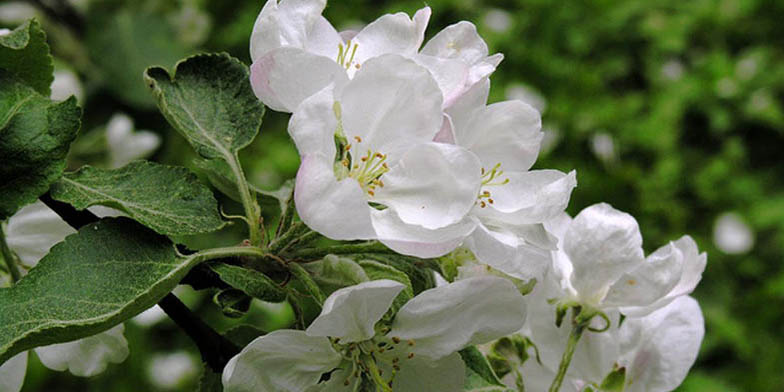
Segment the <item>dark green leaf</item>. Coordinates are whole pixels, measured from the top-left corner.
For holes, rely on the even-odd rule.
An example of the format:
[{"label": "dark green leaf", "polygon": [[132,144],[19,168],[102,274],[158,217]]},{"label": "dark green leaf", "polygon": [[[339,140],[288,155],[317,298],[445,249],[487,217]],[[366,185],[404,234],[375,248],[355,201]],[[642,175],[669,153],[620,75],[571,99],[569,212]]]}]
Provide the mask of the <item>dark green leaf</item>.
[{"label": "dark green leaf", "polygon": [[210,263],[209,266],[219,277],[222,281],[231,286],[242,291],[251,296],[269,302],[280,302],[285,300],[286,296],[286,292],[276,283],[264,274],[257,271],[223,263]]},{"label": "dark green leaf", "polygon": [[[0,36],[0,68],[4,69],[45,97],[50,97],[50,86],[53,80],[54,66],[45,34],[37,20],[30,20],[6,35]],[[5,87],[5,83],[0,83],[0,86]]]},{"label": "dark green leaf", "polygon": [[226,54],[204,54],[187,58],[176,65],[173,78],[165,69],[158,67],[149,68],[145,73],[145,79],[157,100],[159,108],[172,126],[185,137],[201,156],[211,159],[221,159],[229,161],[235,156],[236,152],[249,144],[259,132],[265,108],[251,91],[248,68],[238,60]]},{"label": "dark green leaf", "polygon": [[0,364],[20,352],[34,347],[70,341],[99,333],[151,307],[172,290],[198,259],[194,258],[177,258],[172,243],[166,238],[127,218],[111,218],[87,225],[55,246],[32,270],[13,287],[0,290]]},{"label": "dark green leaf", "polygon": [[90,206],[99,204],[121,210],[136,220],[164,235],[183,235],[210,232],[220,229],[224,224],[218,213],[217,202],[209,188],[200,183],[197,177],[186,168],[170,166],[144,161],[135,161],[122,168],[109,170],[86,166],[75,172],[66,174],[51,187],[52,198],[71,204],[78,209],[84,209]]},{"label": "dark green leaf", "polygon": [[66,164],[65,160],[70,144],[75,138],[80,126],[81,111],[73,97],[63,102],[54,102],[42,96],[5,71],[0,68],[0,156],[3,160],[0,169],[0,220],[5,219],[26,204],[31,203],[48,190],[51,183],[61,176]]}]

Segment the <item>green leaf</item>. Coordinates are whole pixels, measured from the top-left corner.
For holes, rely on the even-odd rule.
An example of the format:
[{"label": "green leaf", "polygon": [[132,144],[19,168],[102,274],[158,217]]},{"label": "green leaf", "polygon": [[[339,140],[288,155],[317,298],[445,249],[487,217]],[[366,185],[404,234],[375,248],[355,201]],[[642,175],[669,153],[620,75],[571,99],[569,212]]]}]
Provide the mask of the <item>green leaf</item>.
[{"label": "green leaf", "polygon": [[85,226],[58,244],[23,278],[13,287],[0,290],[0,364],[16,354],[34,347],[70,341],[99,333],[142,312],[155,304],[174,288],[198,259],[194,257],[177,259],[172,242],[128,218],[109,218]]},{"label": "green leaf", "polygon": [[189,54],[188,48],[178,41],[176,33],[163,14],[149,10],[129,9],[127,4],[118,9],[116,5],[119,1],[107,7],[90,5],[87,19],[86,40],[92,62],[98,67],[98,73],[105,82],[104,86],[120,99],[131,105],[142,108],[155,108],[155,101],[151,98],[143,79],[144,70],[153,65],[171,65]]},{"label": "green leaf", "polygon": [[159,108],[171,125],[186,138],[199,154],[205,158],[231,161],[238,150],[248,145],[256,136],[260,128],[265,108],[251,90],[248,68],[238,60],[226,54],[204,54],[187,58],[176,65],[173,78],[165,69],[158,67],[149,67],[145,73],[145,79],[157,100]]},{"label": "green leaf", "polygon": [[0,220],[5,219],[26,204],[31,203],[48,190],[51,183],[61,176],[66,164],[65,160],[70,144],[75,138],[80,126],[81,111],[73,97],[61,102],[54,102],[42,96],[7,72],[0,68],[0,156],[3,160],[0,169]]},{"label": "green leaf", "polygon": [[314,280],[324,289],[326,293],[331,293],[340,288],[357,284],[370,280],[364,269],[352,259],[333,255],[328,255],[322,260],[302,265],[312,276]]},{"label": "green leaf", "polygon": [[469,390],[489,386],[500,386],[505,388],[503,383],[501,382],[493,371],[489,363],[482,353],[473,345],[458,351],[466,366],[466,378],[465,389]]},{"label": "green leaf", "polygon": [[325,301],[325,295],[307,271],[303,267],[296,263],[289,263],[289,269],[294,279],[302,285],[307,295],[315,300],[320,305]]},{"label": "green leaf", "polygon": [[391,266],[372,260],[361,260],[357,262],[364,270],[370,280],[374,280],[387,279],[396,281],[405,285],[405,288],[398,294],[389,310],[385,315],[385,319],[391,319],[404,304],[414,297],[414,292],[408,276],[403,272]]},{"label": "green leaf", "polygon": [[616,365],[613,370],[604,379],[599,387],[601,392],[623,392],[625,385],[625,378],[626,374],[625,367],[619,367]]},{"label": "green leaf", "polygon": [[[18,27],[9,34],[0,36],[0,68],[4,69],[45,97],[49,97],[51,91],[50,86],[53,80],[53,74],[54,70],[53,61],[46,39],[46,35],[37,21],[33,19]],[[5,86],[1,82],[0,86]]]},{"label": "green leaf", "polygon": [[261,272],[233,265],[215,262],[208,264],[209,268],[217,274],[222,281],[231,286],[242,291],[248,295],[269,302],[280,302],[286,300],[286,292],[278,284]]},{"label": "green leaf", "polygon": [[53,198],[71,204],[79,210],[95,205],[102,205],[118,209],[161,234],[168,235],[185,235],[212,232],[225,226],[218,213],[217,202],[209,188],[202,184],[195,175],[185,168],[158,164],[146,161],[135,161],[122,168],[116,169],[102,169],[86,166],[75,172],[66,174],[52,186],[51,193]]},{"label": "green leaf", "polygon": [[[229,166],[225,161],[216,159],[195,159],[194,163],[201,171],[212,185],[222,193],[234,200],[238,202],[242,202],[233,175]],[[284,182],[279,189],[269,191],[260,189],[251,184],[248,184],[251,192],[255,193],[260,202],[265,209],[274,206],[284,212],[295,182],[291,179]]]},{"label": "green leaf", "polygon": [[239,289],[229,288],[229,289],[218,291],[213,298],[213,302],[220,307],[225,316],[231,318],[241,318],[247,313],[250,308],[252,298]]},{"label": "green leaf", "polygon": [[395,254],[375,253],[361,253],[357,254],[348,255],[356,260],[369,259],[391,266],[407,275],[410,281],[410,285],[413,289],[415,295],[425,290],[435,287],[435,279],[433,273],[434,270],[440,271],[439,265],[432,259],[422,259],[414,257]]}]

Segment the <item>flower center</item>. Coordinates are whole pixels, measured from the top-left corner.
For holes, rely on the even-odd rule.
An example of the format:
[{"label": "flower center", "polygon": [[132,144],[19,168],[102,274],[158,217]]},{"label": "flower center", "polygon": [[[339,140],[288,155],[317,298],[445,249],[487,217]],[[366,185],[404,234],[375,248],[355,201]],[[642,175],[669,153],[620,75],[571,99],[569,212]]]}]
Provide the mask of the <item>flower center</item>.
[{"label": "flower center", "polygon": [[357,42],[352,43],[350,39],[345,46],[342,43],[338,44],[338,52],[336,62],[342,66],[347,70],[353,65],[356,69],[360,69],[360,63],[354,63],[354,59],[358,46]]},{"label": "flower center", "polygon": [[[380,334],[369,340],[345,345],[341,344],[338,339],[331,339],[333,344],[342,355],[345,360],[351,363],[352,371],[348,378],[342,382],[346,387],[355,382],[359,382],[360,377],[364,377],[380,387],[382,391],[386,391],[390,388],[403,361],[413,359],[415,355],[410,349],[416,344],[414,340],[405,341],[396,337],[390,338]],[[379,368],[379,364],[385,365]]]},{"label": "flower center", "polygon": [[[384,186],[381,176],[390,170],[386,161],[388,155],[367,149],[365,153],[361,155],[357,152],[358,160],[352,151],[352,144],[348,142],[343,150],[343,155],[339,163],[343,168],[339,177],[355,179],[363,190],[370,196],[375,196],[375,188]],[[361,137],[355,136],[354,138],[358,146],[355,151],[358,149],[362,142]]]},{"label": "flower center", "polygon": [[482,189],[479,194],[476,202],[481,208],[485,208],[489,204],[493,204],[494,202],[490,191],[484,188],[491,186],[501,186],[507,184],[510,180],[507,178],[502,178],[504,172],[500,168],[502,163],[498,163],[489,170],[482,168],[481,171],[482,184],[481,182]]}]

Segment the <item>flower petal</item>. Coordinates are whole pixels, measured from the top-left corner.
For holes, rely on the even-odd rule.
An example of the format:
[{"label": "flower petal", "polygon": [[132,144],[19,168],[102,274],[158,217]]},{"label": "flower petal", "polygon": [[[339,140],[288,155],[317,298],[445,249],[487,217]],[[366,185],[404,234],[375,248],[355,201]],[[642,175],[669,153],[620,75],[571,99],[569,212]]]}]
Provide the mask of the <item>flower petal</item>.
[{"label": "flower petal", "polygon": [[474,24],[466,21],[462,21],[444,28],[426,43],[421,52],[422,54],[444,58],[458,59],[469,65],[472,65],[484,59],[488,54],[488,48],[484,40],[480,37]]},{"label": "flower petal", "polygon": [[277,330],[254,340],[226,365],[222,378],[225,392],[243,392],[266,391],[299,392],[318,383],[323,373],[331,371],[340,364],[342,357],[335,351],[327,338],[307,336],[304,331],[286,330]]},{"label": "flower petal", "polygon": [[626,391],[635,392],[663,392],[673,390],[682,383],[696,359],[704,334],[704,320],[698,303],[692,297],[682,296],[667,306],[643,318],[628,318],[620,328],[621,346],[624,350],[621,361],[626,367]]},{"label": "flower petal", "polygon": [[376,236],[371,221],[370,210],[364,193],[357,182],[352,177],[337,181],[334,175],[331,160],[319,154],[304,155],[297,175],[294,194],[297,211],[302,221],[312,229],[332,239],[341,240],[372,239]]},{"label": "flower petal", "polygon": [[477,112],[465,127],[458,127],[456,131],[456,139],[458,144],[469,149],[478,155],[485,169],[490,170],[497,164],[501,164],[501,170],[508,171],[527,171],[535,161],[538,155],[543,135],[541,131],[541,119],[539,113],[531,106],[521,101],[505,101],[490,105]]},{"label": "flower petal", "polygon": [[635,269],[623,275],[611,288],[604,300],[605,305],[622,306],[643,306],[650,305],[666,296],[680,280],[683,270],[684,254],[672,243],[671,243],[660,248],[646,258],[645,262],[641,264]]},{"label": "flower petal", "polygon": [[515,233],[504,228],[490,226],[480,223],[464,244],[472,251],[479,261],[516,278],[526,280],[542,277],[550,264],[551,260],[550,251],[527,243]]},{"label": "flower petal", "polygon": [[394,392],[424,391],[433,392],[450,392],[463,390],[465,375],[465,365],[461,357],[458,353],[453,353],[435,361],[417,357],[410,359],[405,358],[401,360],[401,369],[396,375],[392,386]]},{"label": "flower petal", "polygon": [[368,150],[388,155],[388,162],[393,165],[411,145],[432,141],[442,124],[442,93],[432,76],[425,68],[406,58],[396,55],[386,55],[369,60],[343,90],[340,99],[344,131],[350,142],[354,143],[357,136],[362,141],[352,146],[352,153],[365,154]]},{"label": "flower petal", "polygon": [[103,372],[107,367],[109,363],[121,363],[126,359],[129,353],[128,344],[123,335],[125,327],[121,324],[111,329],[96,335],[70,342],[35,348],[35,351],[42,363],[47,367],[53,370],[62,371],[69,370],[72,374],[82,377],[90,377]]},{"label": "flower petal", "polygon": [[452,251],[474,230],[475,224],[472,220],[466,219],[452,225],[437,229],[427,229],[420,226],[404,223],[392,209],[384,210],[372,210],[371,215],[373,226],[378,236],[378,240],[390,248],[401,254],[416,256],[422,258],[439,257]]},{"label": "flower petal", "polygon": [[424,32],[432,12],[429,7],[424,7],[416,12],[413,18],[404,13],[388,14],[382,16],[364,27],[351,41],[357,45],[354,61],[364,68],[366,60],[386,54],[400,54],[408,57],[413,56],[422,44],[424,37]]},{"label": "flower petal", "polygon": [[289,122],[288,131],[294,142],[301,156],[318,153],[326,157],[336,157],[335,134],[338,124],[335,111],[335,103],[333,93],[333,86],[328,86],[302,102],[294,112]]},{"label": "flower petal", "polygon": [[324,303],[321,313],[305,331],[310,336],[338,337],[344,343],[356,342],[369,339],[375,335],[374,327],[387,311],[395,298],[404,288],[403,284],[390,280],[385,279],[365,282],[337,290],[330,295]]},{"label": "flower petal", "polygon": [[570,259],[574,268],[571,282],[583,300],[600,301],[596,296],[603,296],[603,291],[616,281],[625,273],[632,270],[643,262],[642,239],[637,222],[631,215],[617,210],[605,203],[599,203],[584,209],[573,220],[565,235],[563,249]]},{"label": "flower petal", "polygon": [[429,70],[436,81],[443,94],[443,105],[446,107],[450,105],[465,92],[465,88],[469,75],[469,67],[459,60],[439,58],[420,54],[413,57],[416,62]]},{"label": "flower petal", "polygon": [[16,355],[0,366],[0,391],[5,392],[19,392],[22,388],[26,374],[27,366],[28,352],[26,351]]},{"label": "flower petal", "polygon": [[419,225],[427,229],[438,229],[459,222],[473,206],[477,196],[481,182],[480,173],[480,162],[472,152],[455,145],[431,142],[417,145],[405,153],[397,164],[381,177],[384,186],[376,189],[374,201],[385,205],[393,209],[404,223]]},{"label": "flower petal", "polygon": [[32,204],[24,207],[9,218],[5,232],[7,244],[12,251],[17,254],[21,261],[29,266],[33,266],[46,255],[52,246],[64,240],[66,236],[77,232],[67,224],[53,211],[39,200]]},{"label": "flower petal", "polygon": [[345,70],[332,59],[307,52],[301,49],[290,47],[282,47],[268,52],[254,61],[250,68],[251,85],[256,96],[267,106],[274,110],[284,112],[293,112],[301,102],[331,84],[335,85],[336,89],[345,84],[348,80]]},{"label": "flower petal", "polygon": [[486,204],[486,208],[475,208],[473,213],[482,218],[486,218],[512,225],[541,223],[554,218],[564,211],[568,204],[572,191],[576,186],[576,173],[572,170],[569,174],[554,170],[535,170],[524,172],[512,172],[504,173],[504,178],[510,179],[507,184],[496,186],[486,186],[482,188],[482,192],[489,191],[493,204]]},{"label": "flower petal", "polygon": [[492,276],[470,278],[424,291],[409,301],[399,310],[388,336],[414,341],[413,352],[431,359],[441,358],[472,344],[484,343],[512,333],[520,329],[525,321],[525,301],[513,283],[506,279]]},{"label": "flower petal", "polygon": [[465,133],[471,131],[466,128],[471,120],[478,111],[485,109],[489,94],[490,82],[488,78],[484,78],[475,84],[454,101],[446,111],[452,120],[455,131],[459,128],[461,133]]},{"label": "flower petal", "polygon": [[[325,33],[330,30],[324,30],[322,26],[311,32],[317,24],[323,23],[321,15],[326,5],[326,0],[285,0],[278,4],[278,0],[268,0],[256,19],[250,41],[250,49],[251,59],[255,61],[270,51],[285,46],[290,46],[305,49],[311,36],[316,35],[315,31],[321,33],[320,40],[326,40]],[[331,49],[337,54],[337,45],[340,41],[336,31],[332,28],[334,44]]]}]

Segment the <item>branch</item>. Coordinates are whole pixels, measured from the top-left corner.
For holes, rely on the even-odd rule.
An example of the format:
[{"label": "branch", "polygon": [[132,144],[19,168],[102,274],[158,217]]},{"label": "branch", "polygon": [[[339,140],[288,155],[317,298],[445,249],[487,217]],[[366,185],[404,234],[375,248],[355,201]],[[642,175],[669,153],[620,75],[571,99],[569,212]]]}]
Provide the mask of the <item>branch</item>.
[{"label": "branch", "polygon": [[[170,293],[165,296],[158,304],[171,319],[193,340],[200,352],[203,361],[209,365],[215,372],[220,373],[231,358],[239,353],[240,349],[223,336],[214,330],[183,304],[177,297]],[[87,224],[97,222],[100,218],[87,210],[79,211],[70,205],[53,199],[48,192],[40,197],[41,201],[56,213],[68,224],[77,230]]]}]

